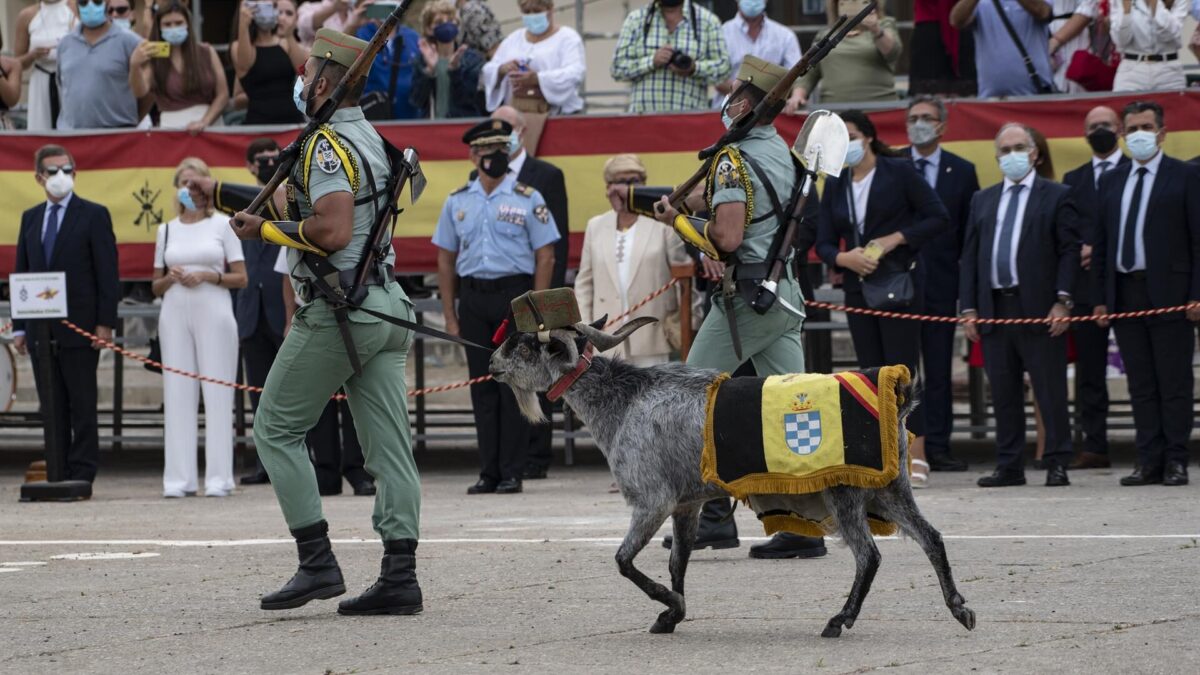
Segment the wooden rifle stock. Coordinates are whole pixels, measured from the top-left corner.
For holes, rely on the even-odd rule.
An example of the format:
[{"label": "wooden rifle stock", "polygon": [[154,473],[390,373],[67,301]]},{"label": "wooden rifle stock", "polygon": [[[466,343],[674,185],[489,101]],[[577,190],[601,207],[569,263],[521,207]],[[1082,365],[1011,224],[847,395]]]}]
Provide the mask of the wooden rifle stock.
[{"label": "wooden rifle stock", "polygon": [[297,138],[281,151],[278,165],[275,173],[246,210],[250,214],[258,214],[267,200],[273,197],[276,190],[286,180],[299,157],[304,141],[320,127],[328,122],[343,100],[350,89],[360,80],[367,76],[376,56],[386,43],[403,16],[412,4],[413,0],[401,0],[401,2],[383,22],[364,50],[335,87],[330,97],[307,123]]},{"label": "wooden rifle stock", "polygon": [[855,17],[840,16],[824,37],[811,45],[801,58],[750,113],[742,116],[722,136],[716,143],[700,152],[698,157],[704,161],[699,169],[686,181],[678,186],[668,197],[669,202],[678,211],[683,201],[707,175],[712,159],[722,148],[742,139],[756,126],[765,121],[771,121],[781,112],[786,98],[794,82],[818,63],[834,48],[877,7],[877,2],[871,1]]}]

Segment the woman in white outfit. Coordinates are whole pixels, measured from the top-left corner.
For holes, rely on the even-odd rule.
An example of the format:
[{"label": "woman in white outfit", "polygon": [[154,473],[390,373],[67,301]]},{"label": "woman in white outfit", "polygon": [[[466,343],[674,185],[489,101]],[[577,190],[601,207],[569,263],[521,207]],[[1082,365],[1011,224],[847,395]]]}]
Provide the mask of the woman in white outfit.
[{"label": "woman in white outfit", "polygon": [[579,34],[570,27],[559,25],[554,21],[553,0],[518,0],[524,27],[515,31],[502,41],[492,58],[482,69],[487,110],[492,111],[504,104],[513,104],[514,88],[518,97],[544,98],[550,114],[572,114],[583,110],[583,100],[579,92],[586,70],[584,45]]},{"label": "woman in white outfit", "polygon": [[[585,231],[580,266],[575,285],[575,291],[583,320],[592,322],[606,315],[611,319],[625,313],[629,308],[667,283],[671,278],[671,266],[693,264],[682,241],[671,229],[654,220],[631,212],[623,201],[615,197],[610,201],[614,209],[589,220]],[[671,349],[663,329],[667,317],[679,308],[678,294],[674,289],[651,301],[628,318],[647,316],[659,319],[659,325],[636,332],[613,352],[615,356],[639,366],[649,366],[669,361]],[[605,163],[604,176],[606,184],[640,185],[646,182],[646,168],[635,154],[613,156]]]},{"label": "woman in white outfit", "polygon": [[28,97],[27,128],[32,131],[48,130],[53,128],[57,115],[57,95],[55,91],[55,104],[52,106],[52,91],[56,86],[57,46],[62,37],[75,28],[78,18],[67,0],[44,0],[25,8],[19,13],[14,34],[14,53],[20,61],[23,69],[30,73]]},{"label": "woman in white outfit", "polygon": [[[208,167],[198,158],[186,158],[176,169],[174,181],[178,217],[159,227],[155,256],[153,292],[163,298],[159,323],[159,335],[164,365],[226,381],[235,380],[238,352],[238,335],[230,289],[246,287],[247,279],[242,248],[224,216],[214,215],[209,203],[195,203],[183,185],[193,178],[210,175]],[[206,417],[205,432],[206,473],[204,485],[206,497],[227,497],[233,490],[233,389],[218,384],[199,381],[164,371],[165,447],[163,497],[180,497],[197,492],[198,473],[197,454],[199,392],[203,391]]]}]

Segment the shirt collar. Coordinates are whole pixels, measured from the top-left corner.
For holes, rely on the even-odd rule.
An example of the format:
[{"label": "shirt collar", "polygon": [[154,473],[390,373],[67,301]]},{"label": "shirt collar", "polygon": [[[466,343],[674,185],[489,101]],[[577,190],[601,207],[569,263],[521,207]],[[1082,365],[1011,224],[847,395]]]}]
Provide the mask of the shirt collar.
[{"label": "shirt collar", "polygon": [[1023,185],[1026,189],[1026,195],[1032,187],[1037,175],[1036,170],[1031,170],[1023,179],[1018,182],[1015,182],[1006,177],[1004,180],[1004,186],[1006,191],[1010,188],[1018,184]]},{"label": "shirt collar", "polygon": [[923,159],[936,168],[940,165],[940,158],[942,153],[942,149],[940,143],[933,153],[926,157],[920,154],[920,153],[915,146],[910,146],[912,157],[914,163]]},{"label": "shirt collar", "polygon": [[[74,195],[73,190],[70,193],[57,203],[57,205],[61,207],[60,213],[64,213]],[[49,209],[56,204],[47,198],[46,202],[47,214],[49,213]]]},{"label": "shirt collar", "polygon": [[1161,164],[1164,154],[1163,150],[1160,147],[1158,154],[1152,159],[1144,165],[1134,161],[1131,175],[1135,175],[1139,168],[1146,168],[1149,175],[1154,176],[1156,175]]},{"label": "shirt collar", "polygon": [[474,192],[487,198],[501,193],[510,194],[514,193],[516,179],[514,173],[509,172],[493,192],[489,194],[483,189],[480,179],[477,177],[470,185],[469,191]]},{"label": "shirt collar", "polygon": [[339,122],[353,122],[365,119],[362,109],[356,105],[355,107],[341,108],[334,112],[330,119],[330,123]]},{"label": "shirt collar", "polygon": [[528,153],[523,147],[520,153],[517,157],[510,160],[510,172],[514,177],[518,175],[522,169],[528,157]]},{"label": "shirt collar", "polygon": [[1110,168],[1116,168],[1120,161],[1122,156],[1122,151],[1118,146],[1108,157],[1098,158],[1093,155],[1092,160],[1092,166],[1094,169],[1098,168],[1101,162],[1110,162]]}]

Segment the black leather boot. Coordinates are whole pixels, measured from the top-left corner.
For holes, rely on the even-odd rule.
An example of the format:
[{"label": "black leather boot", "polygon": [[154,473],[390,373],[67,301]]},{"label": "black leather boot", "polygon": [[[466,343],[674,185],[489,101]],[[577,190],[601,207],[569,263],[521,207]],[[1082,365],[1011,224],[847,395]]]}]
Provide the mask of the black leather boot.
[{"label": "black leather boot", "polygon": [[[711,548],[715,550],[740,547],[735,519],[732,517],[733,503],[729,498],[718,498],[706,502],[702,509],[696,539],[693,546],[693,550]],[[671,548],[673,544],[673,535],[666,535],[663,540],[663,548]]]},{"label": "black leather boot", "polygon": [[331,548],[326,520],[292,532],[297,544],[299,560],[299,568],[294,576],[279,590],[261,597],[261,610],[277,610],[297,608],[313,600],[332,598],[346,593],[342,574]]},{"label": "black leather boot", "polygon": [[359,596],[339,603],[338,613],[344,615],[412,615],[423,611],[422,594],[415,575],[415,561],[416,539],[384,541],[385,552],[381,564],[381,573],[377,581]]}]

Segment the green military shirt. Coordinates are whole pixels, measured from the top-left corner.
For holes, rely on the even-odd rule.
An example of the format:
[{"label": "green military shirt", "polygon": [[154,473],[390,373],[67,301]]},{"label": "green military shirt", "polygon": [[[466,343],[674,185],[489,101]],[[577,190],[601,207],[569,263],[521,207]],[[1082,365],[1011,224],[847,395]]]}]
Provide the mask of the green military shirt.
[{"label": "green military shirt", "polygon": [[747,222],[742,244],[735,253],[740,263],[760,263],[765,261],[776,232],[783,222],[784,214],[775,214],[769,194],[757,173],[744,161],[743,156],[752,157],[774,188],[783,208],[787,205],[795,185],[796,173],[789,148],[772,124],[753,128],[745,138],[722,150],[714,163],[708,179],[706,195],[713,218],[717,206],[726,203],[743,202],[747,204]]},{"label": "green military shirt", "polygon": [[[287,191],[289,203],[294,203],[299,212],[289,214],[292,219],[301,220],[313,214],[313,204],[326,195],[340,191],[353,193],[357,202],[384,188],[391,174],[382,139],[359,107],[337,109],[329,122],[308,139],[290,176]],[[348,247],[330,254],[329,261],[340,270],[354,269],[360,260],[374,221],[376,211],[369,202],[355,205],[353,235]],[[311,278],[313,274],[301,262],[302,252],[288,248],[288,266],[292,277]],[[369,187],[363,161],[369,162],[375,185]],[[390,245],[386,262],[392,263],[396,257]],[[377,197],[382,209],[384,199]]]}]

